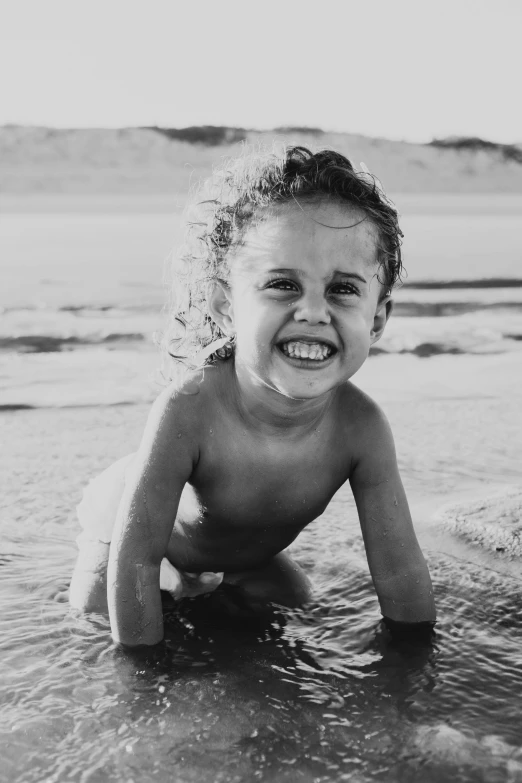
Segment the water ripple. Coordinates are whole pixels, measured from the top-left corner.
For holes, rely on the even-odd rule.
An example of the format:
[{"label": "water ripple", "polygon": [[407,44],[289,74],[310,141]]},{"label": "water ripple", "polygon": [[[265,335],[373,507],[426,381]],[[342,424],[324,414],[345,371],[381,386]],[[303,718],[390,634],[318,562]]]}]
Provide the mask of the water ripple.
[{"label": "water ripple", "polygon": [[[1,779],[12,783],[126,781],[177,779],[202,783],[221,781],[368,781],[522,781],[522,643],[522,589],[520,581],[438,552],[428,551],[440,619],[433,640],[426,644],[394,641],[383,626],[368,571],[353,504],[344,488],[322,518],[308,528],[292,547],[292,553],[308,571],[314,583],[314,600],[302,610],[276,611],[269,624],[249,627],[208,622],[196,602],[166,612],[166,645],[146,653],[126,654],[112,647],[107,617],[73,617],[63,600],[75,555],[71,501],[86,469],[81,454],[63,466],[64,486],[53,480],[52,463],[37,461],[32,476],[39,493],[26,488],[16,455],[12,459],[7,496],[20,499],[7,507],[0,524],[3,542],[0,569],[1,659],[0,710]],[[405,480],[421,492],[437,463],[438,429],[449,410],[441,401],[420,406],[430,412],[434,444],[427,443],[418,473],[405,469]],[[477,478],[484,466],[473,444],[481,433],[473,432],[462,445],[462,466]],[[402,429],[407,463],[422,432],[421,424]],[[30,416],[33,439],[44,438],[51,449],[54,433],[37,429],[37,412],[16,415]],[[513,440],[499,445],[496,464],[499,472],[512,456]],[[108,442],[107,425],[122,430],[123,413],[99,421]],[[453,465],[441,465],[441,495],[452,481]],[[112,457],[93,441],[88,448],[106,459]],[[493,403],[481,401],[480,414],[486,417]],[[98,430],[86,430],[86,443]]]}]

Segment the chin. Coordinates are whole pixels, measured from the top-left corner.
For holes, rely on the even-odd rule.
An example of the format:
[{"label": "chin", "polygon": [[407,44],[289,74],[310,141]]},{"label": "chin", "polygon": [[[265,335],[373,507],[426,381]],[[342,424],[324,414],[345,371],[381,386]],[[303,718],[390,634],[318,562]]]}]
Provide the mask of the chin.
[{"label": "chin", "polygon": [[318,398],[334,390],[342,381],[338,383],[327,382],[326,379],[312,384],[305,382],[289,382],[279,378],[272,386],[282,395],[291,399],[298,400],[309,400]]}]

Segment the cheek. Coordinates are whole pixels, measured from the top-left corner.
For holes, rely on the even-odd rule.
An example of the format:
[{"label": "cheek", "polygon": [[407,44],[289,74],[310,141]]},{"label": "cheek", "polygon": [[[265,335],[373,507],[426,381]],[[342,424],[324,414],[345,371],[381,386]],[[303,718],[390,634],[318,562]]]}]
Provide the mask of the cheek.
[{"label": "cheek", "polygon": [[370,337],[371,325],[370,321],[365,317],[363,313],[354,314],[347,323],[346,320],[340,328],[340,331],[344,346],[344,352],[346,357],[356,359],[361,356],[366,357],[369,351],[371,341]]},{"label": "cheek", "polygon": [[233,302],[233,318],[235,327],[237,333],[243,335],[268,334],[273,326],[276,319],[276,315],[273,308],[266,301],[261,301],[259,297],[247,292],[242,295],[238,293]]},{"label": "cheek", "polygon": [[342,316],[336,319],[336,325],[340,332],[347,337],[349,342],[350,336],[354,339],[362,339],[370,333],[374,319],[370,317],[370,307],[366,308],[355,308],[343,312]]},{"label": "cheek", "polygon": [[246,356],[253,356],[258,352],[259,348],[266,340],[264,340],[264,320],[261,314],[253,309],[252,302],[245,299],[234,309],[234,327],[236,335],[237,345],[238,350]]}]

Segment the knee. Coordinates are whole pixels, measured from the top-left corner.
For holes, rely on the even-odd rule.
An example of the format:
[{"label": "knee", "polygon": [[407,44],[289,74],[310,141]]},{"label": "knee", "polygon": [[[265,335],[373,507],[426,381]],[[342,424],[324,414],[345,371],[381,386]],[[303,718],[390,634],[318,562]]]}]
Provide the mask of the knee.
[{"label": "knee", "polygon": [[296,608],[301,606],[308,602],[312,598],[313,590],[312,584],[305,572],[288,554],[282,552],[274,558],[271,565],[274,575],[274,585],[276,585],[280,593],[280,599],[273,599],[283,605],[292,608]]},{"label": "knee", "polygon": [[82,613],[108,613],[106,574],[102,574],[90,571],[81,570],[78,566],[73,573],[69,590],[69,603],[72,608]]},{"label": "knee", "polygon": [[313,591],[311,582],[301,567],[287,556],[277,556],[266,568],[251,572],[238,579],[224,579],[231,582],[241,589],[250,602],[274,603],[291,608],[298,608],[311,600]]},{"label": "knee", "polygon": [[285,588],[283,591],[283,596],[286,600],[278,601],[289,608],[297,608],[305,604],[312,599],[313,589],[311,581],[302,569],[294,563],[291,568],[291,573],[285,584]]},{"label": "knee", "polygon": [[72,577],[69,592],[69,603],[75,610],[86,613],[95,612],[108,613],[107,592],[107,568],[109,552],[109,544],[89,539],[84,535],[80,535],[77,540],[79,547],[79,556]]}]

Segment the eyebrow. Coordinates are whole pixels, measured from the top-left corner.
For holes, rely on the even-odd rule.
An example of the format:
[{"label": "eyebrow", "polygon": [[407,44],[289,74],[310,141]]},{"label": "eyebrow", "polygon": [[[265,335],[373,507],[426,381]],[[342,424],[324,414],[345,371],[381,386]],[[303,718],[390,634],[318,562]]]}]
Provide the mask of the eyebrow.
[{"label": "eyebrow", "polygon": [[[339,276],[341,277],[355,279],[359,281],[364,284],[367,284],[367,279],[360,275],[354,272],[345,272],[338,270],[334,270],[333,277]],[[300,270],[295,269],[291,268],[280,268],[276,269],[267,270],[269,274],[287,274],[292,273],[301,276]],[[326,280],[330,278],[324,278]]]},{"label": "eyebrow", "polygon": [[339,270],[334,271],[334,276],[338,276],[352,278],[356,279],[365,284],[368,282],[366,278],[354,272],[343,272]]}]

